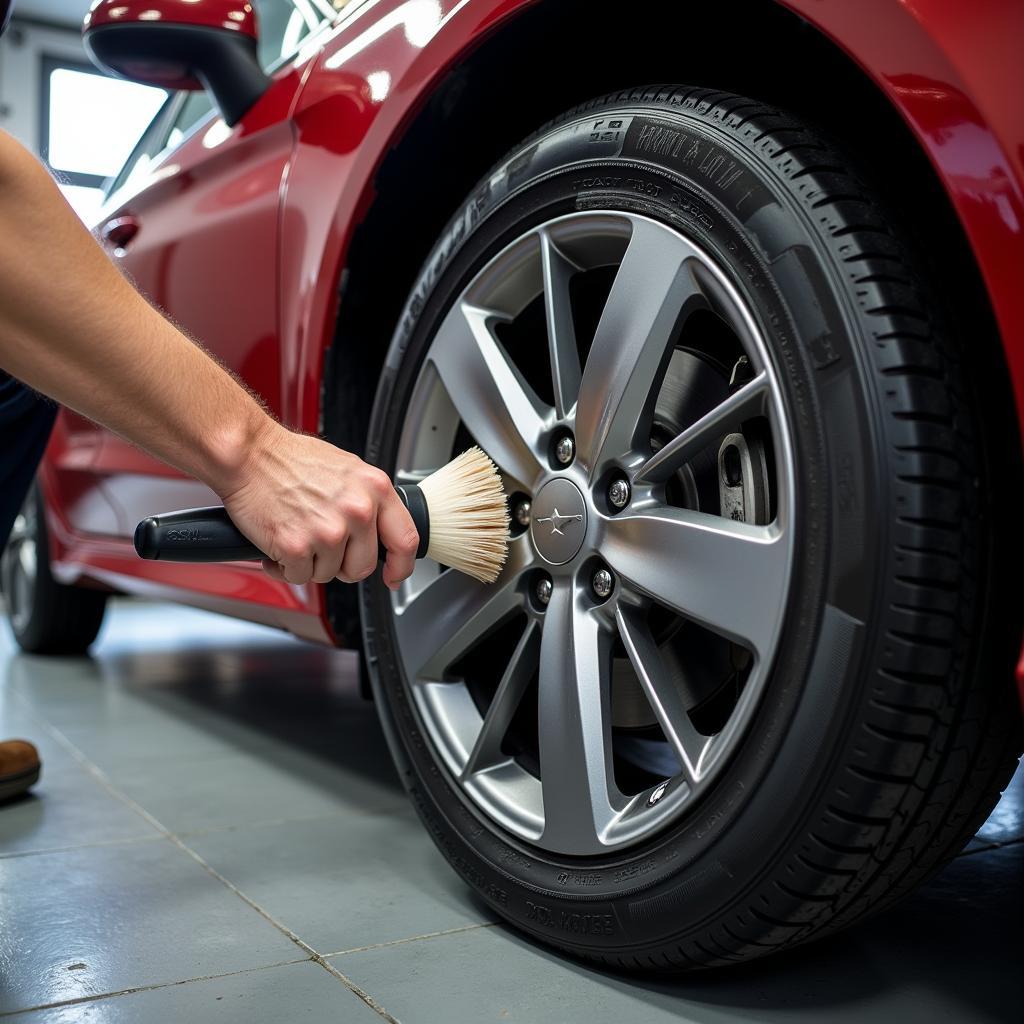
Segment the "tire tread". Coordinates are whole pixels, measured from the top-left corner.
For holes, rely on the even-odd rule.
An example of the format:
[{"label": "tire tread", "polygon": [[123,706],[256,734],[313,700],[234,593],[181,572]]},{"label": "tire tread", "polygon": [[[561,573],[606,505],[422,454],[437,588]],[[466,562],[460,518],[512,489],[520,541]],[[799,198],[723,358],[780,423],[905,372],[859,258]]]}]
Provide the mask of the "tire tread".
[{"label": "tire tread", "polygon": [[[973,835],[1011,775],[1020,745],[1019,715],[989,693],[990,681],[976,667],[975,636],[985,600],[973,564],[984,564],[987,520],[992,510],[980,507],[974,482],[985,470],[978,452],[978,417],[965,387],[961,355],[936,323],[935,308],[920,292],[914,258],[895,235],[888,218],[833,144],[770,105],[708,90],[657,86],[619,92],[576,107],[540,130],[535,137],[593,110],[623,104],[656,104],[696,112],[756,152],[792,187],[825,241],[838,268],[849,267],[866,334],[873,342],[874,368],[888,401],[884,418],[888,454],[896,473],[893,572],[886,612],[892,622],[914,617],[916,628],[883,630],[889,654],[877,660],[861,722],[845,764],[853,778],[847,807],[832,801],[782,871],[801,878],[799,886],[776,879],[768,906],[752,906],[716,927],[715,947],[691,939],[663,951],[671,967],[712,966],[788,947],[853,923],[890,905],[940,868]],[[919,754],[913,767],[900,770],[865,769],[853,759],[858,748],[872,765],[899,764],[910,744]],[[616,965],[620,958],[587,953],[587,959]],[[809,860],[806,851],[828,854],[826,864]],[[851,809],[875,806],[885,813],[864,813]],[[913,571],[899,567],[902,559],[913,560]],[[846,883],[834,892],[837,877]]]}]

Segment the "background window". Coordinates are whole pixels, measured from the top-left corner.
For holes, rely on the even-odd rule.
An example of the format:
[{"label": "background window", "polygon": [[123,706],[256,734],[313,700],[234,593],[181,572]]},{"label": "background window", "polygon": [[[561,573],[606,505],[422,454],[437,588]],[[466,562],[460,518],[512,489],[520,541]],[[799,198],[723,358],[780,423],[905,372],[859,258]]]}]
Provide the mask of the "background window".
[{"label": "background window", "polygon": [[87,65],[44,59],[42,63],[42,119],[40,137],[41,156],[58,175],[62,190],[81,217],[88,221],[98,209],[103,197],[102,183],[118,171],[167,97],[164,90],[103,76]]}]

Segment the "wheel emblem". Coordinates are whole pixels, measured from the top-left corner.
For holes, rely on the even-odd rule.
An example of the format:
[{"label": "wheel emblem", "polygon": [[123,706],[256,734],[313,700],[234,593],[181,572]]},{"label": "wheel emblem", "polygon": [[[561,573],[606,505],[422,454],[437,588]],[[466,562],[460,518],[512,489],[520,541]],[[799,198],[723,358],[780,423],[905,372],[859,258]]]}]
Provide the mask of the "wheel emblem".
[{"label": "wheel emblem", "polygon": [[543,559],[553,565],[562,565],[573,559],[580,549],[585,538],[587,523],[587,509],[583,495],[578,487],[565,477],[551,480],[541,488],[533,502],[530,528],[534,546]]},{"label": "wheel emblem", "polygon": [[564,535],[562,527],[572,522],[582,522],[583,518],[582,514],[566,515],[561,515],[555,506],[552,516],[536,518],[538,523],[551,523],[551,535]]}]

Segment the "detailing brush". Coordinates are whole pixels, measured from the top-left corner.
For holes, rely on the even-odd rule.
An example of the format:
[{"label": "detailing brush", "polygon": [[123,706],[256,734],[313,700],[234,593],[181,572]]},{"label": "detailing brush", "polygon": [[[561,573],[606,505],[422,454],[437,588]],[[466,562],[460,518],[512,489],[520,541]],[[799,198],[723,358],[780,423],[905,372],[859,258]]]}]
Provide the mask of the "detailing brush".
[{"label": "detailing brush", "polygon": [[[416,558],[428,557],[488,584],[495,581],[507,557],[508,533],[507,503],[498,471],[488,456],[475,446],[417,484],[405,484],[395,487],[410,513],[421,539]],[[145,559],[186,562],[257,561],[266,557],[234,526],[223,507],[211,507],[160,514],[146,518],[137,525],[133,541],[138,554]],[[387,554],[381,547],[380,558]]]}]

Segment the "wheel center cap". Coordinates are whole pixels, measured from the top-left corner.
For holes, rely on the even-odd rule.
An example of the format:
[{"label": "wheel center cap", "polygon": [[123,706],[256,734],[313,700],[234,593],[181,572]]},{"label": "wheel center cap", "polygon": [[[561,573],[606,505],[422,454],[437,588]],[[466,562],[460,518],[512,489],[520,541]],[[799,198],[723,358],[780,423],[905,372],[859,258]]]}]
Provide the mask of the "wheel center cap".
[{"label": "wheel center cap", "polygon": [[532,505],[530,530],[534,546],[543,559],[551,564],[560,565],[570,561],[581,548],[587,527],[587,512],[585,500],[579,488],[568,479],[559,478],[550,481],[541,488]]}]

